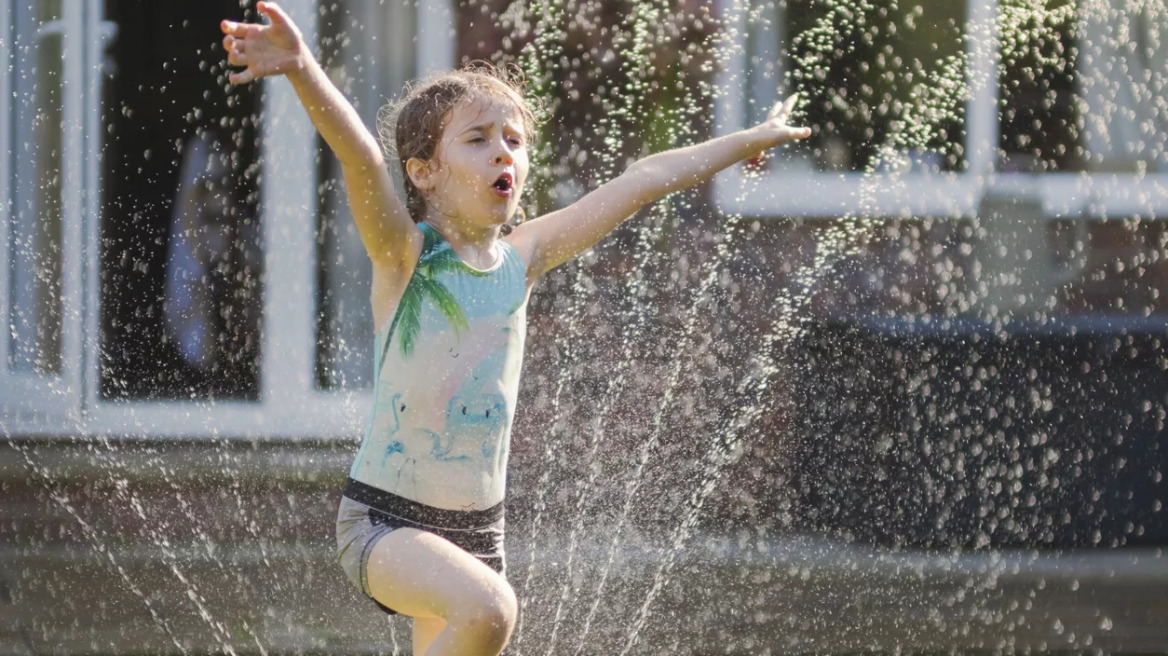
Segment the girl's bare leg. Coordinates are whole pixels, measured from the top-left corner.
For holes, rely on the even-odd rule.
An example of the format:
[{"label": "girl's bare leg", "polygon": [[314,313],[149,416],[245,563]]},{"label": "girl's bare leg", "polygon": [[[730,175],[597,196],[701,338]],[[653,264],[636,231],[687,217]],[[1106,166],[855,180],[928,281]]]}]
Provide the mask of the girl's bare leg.
[{"label": "girl's bare leg", "polygon": [[399,528],[382,537],[372,549],[367,566],[368,588],[375,599],[398,612],[421,620],[431,630],[437,624],[428,620],[441,620],[444,624],[424,652],[414,651],[416,656],[496,656],[507,644],[517,616],[517,604],[514,592],[504,578],[475,558],[446,540],[430,533],[408,528]]},{"label": "girl's bare leg", "polygon": [[440,633],[446,626],[446,622],[440,618],[418,617],[414,617],[412,621],[413,625],[413,649],[412,653],[420,656],[424,655]]}]

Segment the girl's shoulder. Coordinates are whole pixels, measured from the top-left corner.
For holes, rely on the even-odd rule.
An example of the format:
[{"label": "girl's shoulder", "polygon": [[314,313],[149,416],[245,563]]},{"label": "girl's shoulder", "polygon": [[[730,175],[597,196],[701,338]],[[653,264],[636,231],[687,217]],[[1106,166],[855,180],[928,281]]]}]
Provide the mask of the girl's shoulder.
[{"label": "girl's shoulder", "polygon": [[522,224],[507,235],[501,237],[499,241],[508,257],[514,258],[523,268],[526,272],[534,256],[535,245],[526,231],[521,230]]}]

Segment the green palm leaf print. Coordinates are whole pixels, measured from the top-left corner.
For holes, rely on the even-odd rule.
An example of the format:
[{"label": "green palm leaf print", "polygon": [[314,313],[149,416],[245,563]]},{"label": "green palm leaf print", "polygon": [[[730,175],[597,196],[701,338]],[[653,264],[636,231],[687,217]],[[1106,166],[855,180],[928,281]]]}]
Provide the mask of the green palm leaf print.
[{"label": "green palm leaf print", "polygon": [[[412,354],[414,343],[420,330],[421,306],[424,294],[413,278],[403,294],[399,307],[396,320],[401,331],[399,341],[403,356],[408,356]],[[384,364],[384,357],[389,348],[389,344],[392,339],[392,330],[387,338],[385,346],[385,352],[382,357],[382,364]]]},{"label": "green palm leaf print", "polygon": [[490,274],[467,267],[450,247],[440,248],[444,241],[438,232],[427,226],[423,228],[424,236],[422,254],[400,302],[381,355],[379,367],[383,365],[395,330],[400,330],[399,342],[402,355],[408,357],[412,354],[414,346],[421,329],[420,325],[422,305],[424,301],[431,303],[447,319],[457,336],[469,328],[465,314],[456,297],[436,278],[442,273],[480,277]]},{"label": "green palm leaf print", "polygon": [[457,300],[445,286],[433,279],[422,278],[422,295],[434,304],[447,320],[455,331],[456,336],[460,335],[463,330],[469,329],[465,315]]},{"label": "green palm leaf print", "polygon": [[423,223],[419,226],[423,230],[424,239],[422,251],[423,257],[431,252],[443,239],[438,231],[428,224]]}]

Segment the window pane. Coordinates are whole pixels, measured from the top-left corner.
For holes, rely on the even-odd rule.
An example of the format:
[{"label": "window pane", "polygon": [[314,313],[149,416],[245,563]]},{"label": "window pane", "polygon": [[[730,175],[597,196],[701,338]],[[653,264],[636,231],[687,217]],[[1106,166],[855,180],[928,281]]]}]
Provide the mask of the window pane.
[{"label": "window pane", "polygon": [[[320,179],[318,240],[319,248],[316,380],[320,389],[371,387],[373,331],[369,297],[371,278],[371,265],[348,207],[339,164],[323,140],[319,142]],[[395,98],[414,69],[414,9],[411,3],[392,3],[382,6],[361,2],[344,2],[322,5],[319,35],[322,63],[335,83],[356,107],[367,127],[374,129],[378,108],[388,99]],[[397,161],[387,162],[392,174],[397,175]]]},{"label": "window pane", "polygon": [[17,2],[15,15],[14,70],[26,73],[13,76],[15,96],[14,103],[13,176],[14,210],[10,220],[9,260],[12,264],[10,334],[9,366],[16,371],[51,373],[59,371],[61,366],[62,307],[61,292],[61,239],[62,217],[61,194],[62,138],[62,60],[61,7],[59,1],[47,1],[29,6]]},{"label": "window pane", "polygon": [[1084,124],[1084,164],[1089,170],[1135,172],[1143,170],[1162,172],[1168,170],[1168,155],[1165,151],[1165,141],[1168,137],[1168,114],[1163,103],[1165,87],[1168,82],[1168,51],[1160,44],[1168,31],[1168,20],[1161,5],[1145,3],[1129,3],[1113,1],[1087,3],[1082,12],[1079,38],[1078,89],[1083,98]]},{"label": "window pane", "polygon": [[1000,170],[1021,172],[1074,171],[1134,173],[1168,171],[1165,143],[1168,118],[1162,103],[1164,86],[1168,81],[1168,53],[1159,45],[1168,24],[1162,11],[1147,4],[1102,0],[1077,7],[1068,1],[1052,3],[1039,10],[1002,14],[1003,52],[1000,85],[1002,102]]},{"label": "window pane", "polygon": [[[751,15],[747,43],[747,83],[751,98],[747,122],[762,121],[780,94],[799,92],[808,103],[800,122],[813,128],[812,137],[788,148],[785,166],[823,171],[856,171],[913,168],[929,170],[961,170],[965,165],[964,91],[967,87],[964,57],[966,2],[932,0],[866,7],[843,3],[795,3],[779,0],[773,3],[756,0]],[[782,52],[781,69],[775,63]]]},{"label": "window pane", "polygon": [[1081,119],[1075,98],[1077,51],[1070,14],[1059,14],[1070,6],[1063,2],[1061,7],[1049,7],[1025,14],[1015,14],[1007,3],[1000,11],[999,29],[1001,34],[1002,56],[999,71],[999,92],[1001,100],[999,170],[1006,172],[1033,172],[1067,170],[1081,170],[1083,161]]},{"label": "window pane", "polygon": [[119,36],[110,50],[115,71],[106,89],[103,162],[104,202],[101,232],[101,394],[108,399],[195,399],[222,398],[254,400],[259,398],[262,241],[257,211],[258,137],[255,115],[260,101],[260,84],[232,87],[226,81],[218,20],[225,17],[257,21],[254,11],[245,14],[236,2],[204,3],[107,3],[107,19],[117,24]]}]

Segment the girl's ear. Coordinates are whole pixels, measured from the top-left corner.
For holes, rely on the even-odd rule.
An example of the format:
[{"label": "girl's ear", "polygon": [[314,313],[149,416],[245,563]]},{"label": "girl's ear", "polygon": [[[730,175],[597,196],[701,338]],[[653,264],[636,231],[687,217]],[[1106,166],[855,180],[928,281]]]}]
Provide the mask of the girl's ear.
[{"label": "girl's ear", "polygon": [[406,171],[410,179],[416,188],[424,193],[430,190],[433,185],[431,178],[433,170],[429,162],[413,157],[406,161]]}]

